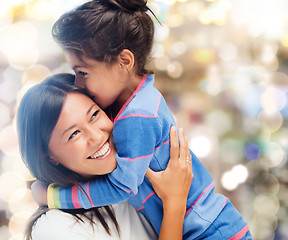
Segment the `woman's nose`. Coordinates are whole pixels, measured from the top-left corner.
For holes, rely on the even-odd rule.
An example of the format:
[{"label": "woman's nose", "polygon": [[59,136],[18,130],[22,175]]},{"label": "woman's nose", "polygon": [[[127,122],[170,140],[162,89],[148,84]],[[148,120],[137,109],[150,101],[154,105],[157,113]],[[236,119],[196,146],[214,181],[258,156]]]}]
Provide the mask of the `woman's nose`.
[{"label": "woman's nose", "polygon": [[101,143],[101,135],[100,131],[93,129],[89,129],[88,136],[88,144],[92,146],[96,145]]}]

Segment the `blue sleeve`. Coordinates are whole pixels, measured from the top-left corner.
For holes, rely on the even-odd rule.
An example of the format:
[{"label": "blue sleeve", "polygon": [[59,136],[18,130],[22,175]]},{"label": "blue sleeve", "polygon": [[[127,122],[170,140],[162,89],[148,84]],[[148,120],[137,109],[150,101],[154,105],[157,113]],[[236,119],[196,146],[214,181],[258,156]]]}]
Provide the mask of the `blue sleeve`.
[{"label": "blue sleeve", "polygon": [[117,167],[109,176],[110,181],[119,186],[125,191],[137,194],[138,187],[143,181],[147,170],[149,166],[155,150],[155,148],[160,141],[161,137],[161,126],[158,121],[157,117],[153,118],[141,117],[132,117],[119,120],[115,123],[113,133],[114,141],[117,151],[116,159],[118,164]]}]

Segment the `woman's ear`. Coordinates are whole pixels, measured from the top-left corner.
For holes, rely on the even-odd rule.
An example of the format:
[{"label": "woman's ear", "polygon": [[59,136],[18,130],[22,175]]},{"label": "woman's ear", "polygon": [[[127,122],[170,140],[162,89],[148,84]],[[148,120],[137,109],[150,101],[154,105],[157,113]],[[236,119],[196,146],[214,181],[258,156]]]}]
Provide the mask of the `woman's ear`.
[{"label": "woman's ear", "polygon": [[126,49],[124,49],[119,55],[119,57],[118,55],[120,65],[128,71],[131,71],[133,69],[134,65],[134,55],[130,50]]},{"label": "woman's ear", "polygon": [[56,160],[54,158],[50,153],[48,157],[49,159],[49,160],[52,164],[56,166],[59,165],[59,162]]}]

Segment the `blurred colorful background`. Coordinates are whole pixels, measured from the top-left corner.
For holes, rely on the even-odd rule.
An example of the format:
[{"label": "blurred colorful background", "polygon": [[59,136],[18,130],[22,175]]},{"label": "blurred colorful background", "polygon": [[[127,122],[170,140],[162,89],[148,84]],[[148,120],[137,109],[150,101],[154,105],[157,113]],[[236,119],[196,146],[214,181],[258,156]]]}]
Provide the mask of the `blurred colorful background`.
[{"label": "blurred colorful background", "polygon": [[[149,65],[156,73],[156,86],[163,94],[177,120],[178,126],[183,128],[187,136],[191,148],[209,170],[216,182],[216,191],[228,196],[249,224],[254,240],[288,239],[288,168],[287,164],[288,142],[288,0],[150,0],[149,4],[161,22],[162,26],[155,21],[156,33],[152,59]],[[51,27],[60,15],[86,1],[74,0],[11,0],[0,2],[0,187],[0,239],[14,240],[23,239],[23,231],[27,220],[37,207],[33,200],[29,187],[33,178],[19,157],[15,121],[15,115],[19,101],[26,90],[52,73],[71,72],[60,48],[51,38]]]}]

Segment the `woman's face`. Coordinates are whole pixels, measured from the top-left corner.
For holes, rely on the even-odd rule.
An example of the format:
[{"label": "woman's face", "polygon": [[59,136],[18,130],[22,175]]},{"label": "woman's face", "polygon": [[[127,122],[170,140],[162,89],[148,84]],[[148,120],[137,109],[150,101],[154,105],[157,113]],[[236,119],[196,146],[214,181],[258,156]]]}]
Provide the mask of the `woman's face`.
[{"label": "woman's face", "polygon": [[112,132],[113,124],[104,112],[90,98],[83,94],[79,93],[69,93],[65,100],[57,123],[52,133],[49,145],[51,161],[55,164],[61,164],[67,168],[79,174],[87,179],[96,175],[101,175],[109,173],[115,169],[117,164],[116,159],[116,152],[114,144],[112,140]]}]

